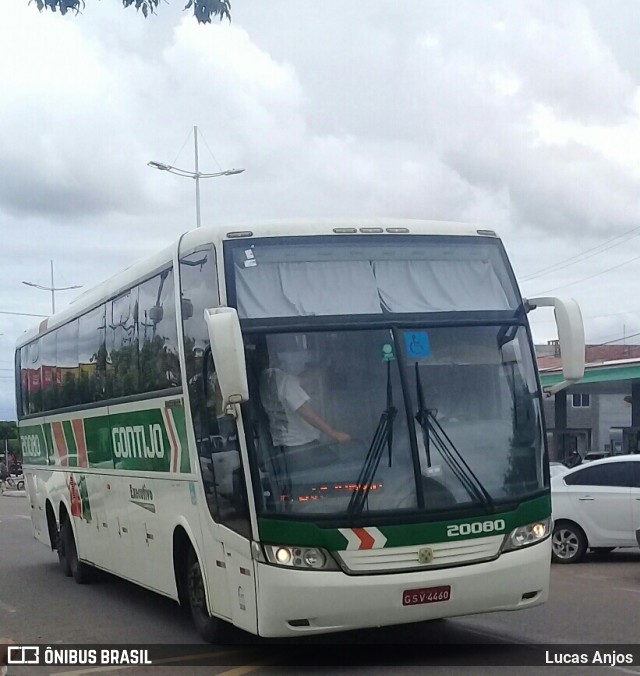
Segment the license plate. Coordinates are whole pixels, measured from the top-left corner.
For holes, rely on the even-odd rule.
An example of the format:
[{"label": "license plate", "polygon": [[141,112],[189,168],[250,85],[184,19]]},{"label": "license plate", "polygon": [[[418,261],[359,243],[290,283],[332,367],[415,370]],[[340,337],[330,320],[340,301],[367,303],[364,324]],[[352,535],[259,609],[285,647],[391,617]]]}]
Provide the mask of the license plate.
[{"label": "license plate", "polygon": [[403,591],[402,600],[404,606],[448,601],[451,597],[451,587],[448,585],[441,586],[407,590]]}]

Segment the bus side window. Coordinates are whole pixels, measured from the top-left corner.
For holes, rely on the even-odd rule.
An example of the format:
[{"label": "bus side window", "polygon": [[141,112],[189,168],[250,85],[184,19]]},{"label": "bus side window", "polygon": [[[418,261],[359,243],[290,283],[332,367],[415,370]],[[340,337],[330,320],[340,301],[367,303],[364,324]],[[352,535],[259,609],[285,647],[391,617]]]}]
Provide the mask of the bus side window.
[{"label": "bus side window", "polygon": [[215,496],[215,511],[211,513],[217,521],[240,533],[249,537],[251,533],[246,489],[240,451],[236,422],[234,418],[225,414],[222,408],[222,399],[211,354],[208,349],[204,362],[205,367],[203,375],[204,393],[204,405],[202,430],[204,435],[201,446],[201,465],[204,475],[206,466]]}]

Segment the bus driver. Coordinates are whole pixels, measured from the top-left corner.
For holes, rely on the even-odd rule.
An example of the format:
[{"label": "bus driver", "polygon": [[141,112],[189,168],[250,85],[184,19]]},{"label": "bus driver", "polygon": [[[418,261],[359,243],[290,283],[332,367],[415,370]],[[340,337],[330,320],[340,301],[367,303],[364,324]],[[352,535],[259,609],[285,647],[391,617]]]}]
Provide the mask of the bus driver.
[{"label": "bus driver", "polygon": [[301,386],[300,377],[304,372],[309,362],[308,354],[304,350],[296,352],[278,352],[278,365],[273,368],[267,368],[262,372],[260,384],[260,394],[263,407],[268,416],[270,430],[274,446],[280,446],[290,451],[307,450],[318,444],[322,433],[335,442],[342,444],[349,442],[352,438],[349,434],[335,429],[320,416],[310,405],[310,397]]}]

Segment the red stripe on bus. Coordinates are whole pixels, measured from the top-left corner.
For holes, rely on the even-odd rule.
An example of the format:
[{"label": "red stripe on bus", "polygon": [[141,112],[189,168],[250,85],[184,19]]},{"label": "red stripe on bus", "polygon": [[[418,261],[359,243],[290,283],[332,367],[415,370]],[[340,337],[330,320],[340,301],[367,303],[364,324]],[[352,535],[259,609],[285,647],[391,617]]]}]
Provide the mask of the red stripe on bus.
[{"label": "red stripe on bus", "polygon": [[358,550],[365,550],[372,549],[375,543],[375,540],[371,534],[364,528],[354,528],[352,529],[361,542]]},{"label": "red stripe on bus", "polygon": [[63,429],[62,422],[53,422],[51,425],[55,441],[55,445],[58,452],[58,455],[61,465],[67,465],[68,455],[68,449],[66,440]]},{"label": "red stripe on bus", "polygon": [[78,457],[78,467],[88,467],[88,460],[84,425],[84,421],[80,419],[71,420],[76,442]]}]

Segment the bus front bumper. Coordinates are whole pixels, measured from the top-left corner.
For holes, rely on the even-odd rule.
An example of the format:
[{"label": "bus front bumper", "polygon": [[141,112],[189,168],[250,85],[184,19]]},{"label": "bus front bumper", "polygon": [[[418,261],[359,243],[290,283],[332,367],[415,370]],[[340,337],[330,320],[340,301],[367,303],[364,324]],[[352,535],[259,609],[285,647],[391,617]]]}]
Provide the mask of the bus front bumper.
[{"label": "bus front bumper", "polygon": [[[492,561],[444,569],[413,572],[349,576],[340,571],[327,572],[295,570],[263,564],[256,564],[258,619],[259,635],[266,637],[298,636],[426,621],[433,619],[489,612],[513,610],[535,606],[545,602],[548,596],[552,539],[548,538],[544,542],[516,551],[509,552]],[[407,605],[402,604],[408,591],[447,586],[451,588],[448,600]],[[417,598],[429,598],[424,593]]]}]

